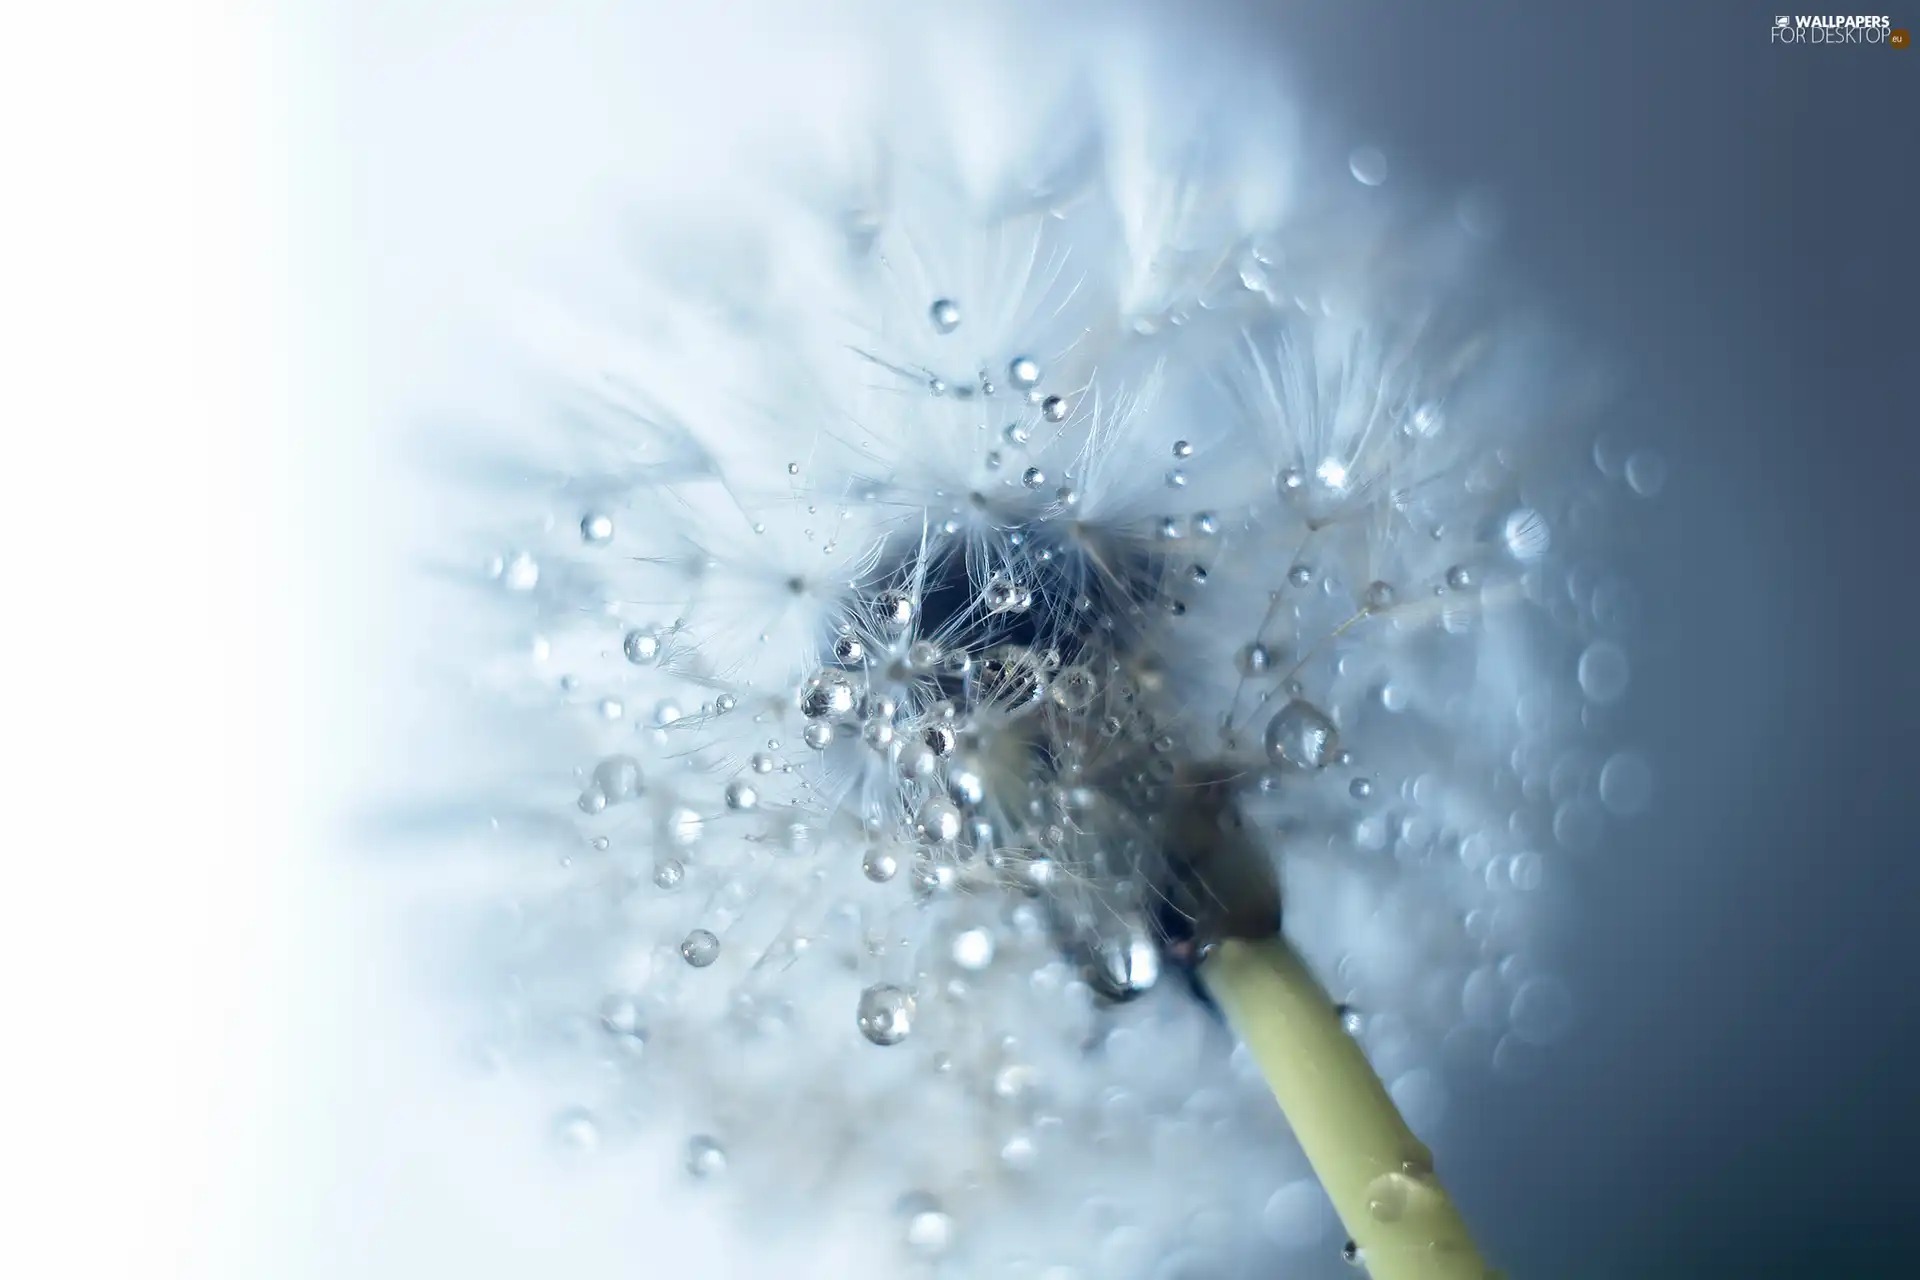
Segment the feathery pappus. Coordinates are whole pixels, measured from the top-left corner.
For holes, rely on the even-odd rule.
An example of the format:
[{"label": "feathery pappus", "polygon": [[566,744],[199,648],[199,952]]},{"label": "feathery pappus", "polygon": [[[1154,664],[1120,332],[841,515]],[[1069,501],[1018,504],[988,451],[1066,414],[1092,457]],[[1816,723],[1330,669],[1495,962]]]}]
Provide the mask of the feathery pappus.
[{"label": "feathery pappus", "polygon": [[1049,87],[1014,106],[992,43],[938,42],[943,79],[891,54],[863,134],[817,153],[743,153],[759,197],[717,219],[660,201],[627,211],[626,249],[580,306],[561,289],[526,335],[524,394],[462,446],[497,453],[482,526],[462,549],[474,590],[470,696],[490,723],[488,807],[515,816],[485,841],[505,908],[472,929],[467,969],[494,990],[480,1032],[500,1059],[577,1083],[555,1131],[572,1146],[665,1145],[687,1180],[772,1222],[860,1224],[863,1274],[1157,1277],[1340,1272],[1340,1228],[1258,1076],[1188,979],[1196,898],[1232,899],[1231,884],[1176,885],[1176,831],[1227,826],[1254,842],[1282,885],[1284,930],[1329,988],[1409,1122],[1424,1133],[1443,1120],[1448,1070],[1520,1064],[1569,1024],[1571,997],[1539,960],[1566,859],[1593,847],[1606,816],[1645,806],[1648,766],[1606,741],[1606,709],[1625,692],[1624,591],[1592,559],[1620,460],[1590,465],[1588,368],[1498,273],[1481,199],[1423,201],[1369,147],[1328,147],[1244,67],[1200,96],[1122,38],[1055,60]]}]

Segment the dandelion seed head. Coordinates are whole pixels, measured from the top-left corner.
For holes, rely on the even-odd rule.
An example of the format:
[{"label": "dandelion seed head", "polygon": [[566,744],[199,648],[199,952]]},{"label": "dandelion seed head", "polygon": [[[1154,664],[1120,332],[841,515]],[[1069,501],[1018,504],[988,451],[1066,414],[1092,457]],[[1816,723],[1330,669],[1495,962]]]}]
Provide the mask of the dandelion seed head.
[{"label": "dandelion seed head", "polygon": [[[947,1253],[1004,1263],[1033,1247],[1099,1275],[1178,1256],[1192,1214],[1257,1186],[1286,1243],[1319,1239],[1279,1117],[1177,977],[1170,875],[1197,793],[1278,875],[1287,933],[1338,999],[1368,1012],[1352,1027],[1409,1111],[1440,1124],[1439,1047],[1457,1029],[1550,1042],[1577,1017],[1577,1001],[1529,964],[1567,859],[1655,799],[1645,758],[1612,743],[1569,765],[1592,717],[1631,694],[1616,593],[1582,578],[1578,504],[1657,494],[1667,478],[1657,459],[1570,474],[1551,465],[1567,428],[1544,339],[1468,275],[1460,225],[1378,215],[1406,185],[1349,144],[1315,149],[1282,106],[1268,115],[1162,91],[1165,52],[1121,41],[1086,71],[1085,102],[1059,89],[1074,145],[1014,146],[1034,131],[984,117],[874,126],[880,162],[834,155],[777,173],[764,219],[713,231],[704,272],[662,248],[642,255],[625,309],[574,321],[523,433],[533,476],[468,560],[500,628],[538,626],[543,657],[528,659],[525,632],[476,658],[475,700],[499,711],[520,764],[513,798],[591,854],[517,882],[509,935],[515,1011],[496,1034],[531,1059],[570,1016],[637,1043],[590,1106],[600,1151],[627,1142],[619,1099],[643,1091],[693,1182],[765,1202],[821,1186],[915,1192],[868,1275]],[[720,264],[773,264],[746,289]]]}]

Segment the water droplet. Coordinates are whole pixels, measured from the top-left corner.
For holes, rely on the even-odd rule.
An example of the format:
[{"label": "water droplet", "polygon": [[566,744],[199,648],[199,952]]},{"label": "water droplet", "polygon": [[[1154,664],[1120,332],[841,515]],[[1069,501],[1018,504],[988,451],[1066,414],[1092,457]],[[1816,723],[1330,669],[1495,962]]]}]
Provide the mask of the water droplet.
[{"label": "water droplet", "polygon": [[612,698],[605,698],[600,701],[598,708],[603,718],[609,720],[619,720],[624,714],[625,706],[620,700]]},{"label": "water droplet", "polygon": [[1366,186],[1375,187],[1384,183],[1388,174],[1388,160],[1380,149],[1370,146],[1364,146],[1352,151],[1349,161],[1350,172],[1357,181]]},{"label": "water droplet", "polygon": [[581,518],[580,530],[583,541],[591,545],[602,545],[610,541],[614,534],[614,524],[610,517],[601,513],[588,513]]},{"label": "water droplet", "polygon": [[502,572],[502,581],[509,590],[524,592],[533,590],[538,584],[540,572],[538,563],[529,553],[520,552],[513,555],[507,562]]},{"label": "water droplet", "polygon": [[651,630],[638,629],[627,632],[623,642],[623,650],[628,661],[637,665],[652,663],[658,658],[661,646],[657,633]]},{"label": "water droplet", "polygon": [[836,734],[835,725],[822,722],[807,725],[802,732],[802,741],[808,748],[817,751],[823,751],[834,741]]},{"label": "water droplet", "polygon": [[859,638],[851,635],[843,635],[836,638],[833,647],[833,653],[836,661],[846,665],[854,665],[860,663],[865,657],[865,646]]},{"label": "water droplet", "polygon": [[978,806],[985,798],[986,782],[984,774],[973,764],[966,762],[959,762],[949,768],[947,780],[947,795],[957,805],[968,807]]},{"label": "water droplet", "polygon": [[1097,693],[1097,681],[1090,671],[1083,667],[1068,667],[1060,672],[1049,685],[1049,693],[1055,703],[1065,710],[1072,712],[1083,710],[1092,703]]},{"label": "water droplet", "polygon": [[1514,888],[1524,892],[1530,892],[1538,889],[1544,877],[1544,860],[1537,852],[1523,851],[1514,856],[1508,868],[1508,876]]},{"label": "water droplet", "polygon": [[1656,497],[1663,490],[1667,477],[1667,467],[1665,462],[1658,454],[1648,450],[1638,450],[1629,457],[1625,466],[1625,474],[1628,484],[1637,495],[1648,498]]},{"label": "water droplet", "polygon": [[1365,606],[1369,611],[1380,611],[1389,609],[1394,605],[1397,594],[1392,585],[1383,581],[1373,581],[1366,587],[1363,598]]},{"label": "water droplet", "polygon": [[957,934],[952,942],[951,955],[955,964],[963,969],[976,972],[984,969],[990,964],[995,952],[995,942],[992,934],[983,928],[972,928]]},{"label": "water droplet", "polygon": [[1249,677],[1258,677],[1269,672],[1273,664],[1273,654],[1266,644],[1254,642],[1242,647],[1236,658],[1236,664],[1242,675]]},{"label": "water droplet", "polygon": [[1351,1005],[1341,1004],[1335,1008],[1343,1033],[1353,1037],[1359,1037],[1364,1029],[1364,1018],[1360,1010]]},{"label": "water droplet", "polygon": [[1030,428],[1024,423],[1015,422],[1007,424],[1003,429],[1002,436],[1007,445],[1017,448],[1025,446],[1030,440]]},{"label": "water droplet", "polygon": [[1454,565],[1447,570],[1446,579],[1448,587],[1455,591],[1464,592],[1472,589],[1475,584],[1474,577],[1471,571],[1465,565]]},{"label": "water droplet", "polygon": [[1591,644],[1581,655],[1578,662],[1578,682],[1590,701],[1602,704],[1615,702],[1624,694],[1629,683],[1630,669],[1626,653],[1618,644],[1603,640]]},{"label": "water droplet", "polygon": [[1046,474],[1038,467],[1028,467],[1022,475],[1022,485],[1031,490],[1036,490],[1042,487],[1046,482]]},{"label": "water droplet", "polygon": [[1026,390],[1037,385],[1041,377],[1041,371],[1036,361],[1029,356],[1020,356],[1011,361],[1008,368],[1008,381],[1015,389]]},{"label": "water droplet", "polygon": [[749,764],[754,773],[763,775],[770,774],[775,766],[775,760],[771,755],[765,752],[756,752],[750,757]]},{"label": "water droplet", "polygon": [[1295,564],[1288,570],[1288,583],[1295,588],[1306,588],[1312,585],[1315,577],[1313,567],[1303,564]]},{"label": "water droplet", "polygon": [[1373,784],[1368,778],[1360,777],[1352,780],[1349,785],[1349,792],[1352,798],[1359,800],[1367,800],[1373,792]]},{"label": "water droplet", "polygon": [[632,756],[616,755],[605,758],[596,765],[593,776],[595,786],[602,793],[605,803],[617,803],[630,800],[640,795],[643,789],[643,778],[639,763]]},{"label": "water droplet", "polygon": [[557,1138],[564,1146],[578,1152],[590,1152],[598,1149],[601,1139],[600,1128],[591,1111],[581,1106],[564,1110],[555,1118],[554,1131]]},{"label": "water droplet", "polygon": [[952,842],[958,838],[962,829],[962,819],[959,809],[953,802],[941,795],[926,800],[915,819],[915,835],[924,844],[931,845]]},{"label": "water droplet", "polygon": [[929,318],[935,330],[942,334],[952,333],[959,326],[961,318],[959,305],[950,299],[938,299],[929,308]]},{"label": "water droplet", "polygon": [[725,793],[725,803],[729,809],[740,811],[751,809],[758,803],[758,794],[753,785],[744,779],[736,779],[727,786]]},{"label": "water droplet", "polygon": [[883,624],[898,628],[904,628],[912,623],[915,612],[914,602],[908,594],[895,591],[882,592],[876,601],[877,618]]},{"label": "water droplet", "polygon": [[1165,476],[1165,483],[1167,487],[1176,489],[1185,487],[1188,481],[1187,473],[1181,469],[1170,469]]},{"label": "water droplet", "polygon": [[737,700],[733,694],[723,693],[716,697],[713,705],[714,713],[718,716],[733,711],[737,705]]},{"label": "water droplet", "polygon": [[700,814],[690,808],[680,807],[668,813],[665,823],[665,831],[669,840],[682,847],[689,847],[698,842],[703,832],[704,823]]},{"label": "water droplet", "polygon": [[876,984],[863,990],[860,996],[857,1013],[857,1023],[863,1037],[877,1045],[888,1046],[900,1043],[910,1035],[916,1008],[915,999],[907,990],[888,984]]},{"label": "water droplet", "polygon": [[1339,748],[1337,730],[1329,717],[1317,707],[1301,699],[1293,699],[1271,718],[1266,728],[1264,741],[1269,758],[1297,769],[1316,770],[1324,767]]},{"label": "water droplet", "polygon": [[991,579],[982,593],[982,602],[990,612],[998,614],[1025,610],[1031,602],[1031,596],[1024,588],[1002,574]]},{"label": "water droplet", "polygon": [[684,880],[684,866],[678,859],[667,859],[656,866],[653,877],[654,884],[663,891],[675,890]]},{"label": "water droplet", "polygon": [[883,883],[892,879],[897,873],[899,864],[895,855],[886,849],[875,847],[869,849],[863,857],[862,872],[868,880],[877,883]]},{"label": "water droplet", "polygon": [[1341,1246],[1341,1259],[1350,1266],[1359,1267],[1364,1266],[1364,1260],[1362,1252],[1357,1243],[1350,1238]]},{"label": "water droplet", "polygon": [[719,938],[709,930],[697,929],[688,934],[680,946],[680,953],[687,964],[695,968],[703,968],[712,965],[719,957],[721,946]]},{"label": "water droplet", "polygon": [[607,794],[596,785],[584,789],[578,798],[577,804],[582,812],[591,815],[602,813],[608,802]]},{"label": "water droplet", "polygon": [[1175,441],[1172,447],[1172,455],[1178,459],[1186,459],[1192,455],[1193,448],[1190,442],[1184,439]]},{"label": "water droplet", "polygon": [[1535,509],[1523,507],[1515,510],[1506,517],[1502,527],[1502,539],[1509,554],[1519,561],[1533,560],[1544,556],[1551,546],[1551,531],[1546,519]]},{"label": "water droplet", "polygon": [[1651,768],[1644,757],[1632,752],[1621,752],[1610,757],[1602,768],[1599,783],[1599,793],[1603,802],[1610,811],[1619,816],[1633,816],[1645,810],[1651,800],[1653,781]]},{"label": "water droplet", "polygon": [[939,1256],[950,1248],[954,1233],[954,1219],[940,1208],[926,1208],[909,1216],[904,1239],[911,1252],[923,1257]]},{"label": "water droplet", "polygon": [[811,677],[803,686],[800,697],[800,710],[806,718],[817,721],[840,718],[851,713],[856,705],[856,690],[851,680],[841,672],[827,671]]},{"label": "water droplet", "polygon": [[685,1153],[685,1168],[692,1177],[704,1180],[715,1178],[726,1172],[727,1155],[723,1146],[713,1137],[706,1135],[696,1135],[688,1141]]},{"label": "water droplet", "polygon": [[1199,537],[1213,537],[1218,531],[1218,519],[1213,513],[1204,511],[1194,514],[1192,521],[1192,525],[1195,535]]},{"label": "water droplet", "polygon": [[1041,402],[1041,412],[1048,422],[1058,423],[1064,420],[1068,415],[1069,407],[1065,399],[1059,396],[1048,396]]}]

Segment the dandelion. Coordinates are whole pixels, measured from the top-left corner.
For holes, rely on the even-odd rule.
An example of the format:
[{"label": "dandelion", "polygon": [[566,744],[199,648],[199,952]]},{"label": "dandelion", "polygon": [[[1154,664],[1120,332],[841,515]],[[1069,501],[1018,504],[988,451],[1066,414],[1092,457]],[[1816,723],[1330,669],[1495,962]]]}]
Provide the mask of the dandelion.
[{"label": "dandelion", "polygon": [[[538,748],[570,784],[527,789],[581,847],[562,875],[521,884],[512,949],[519,1015],[497,1038],[528,1056],[582,1009],[647,1052],[616,1057],[613,1095],[645,1095],[653,1122],[677,1126],[688,1176],[764,1203],[897,1207],[867,1275],[952,1257],[989,1274],[1021,1260],[1125,1277],[1181,1257],[1206,1275],[1275,1249],[1337,1252],[1349,1233],[1381,1276],[1455,1273],[1395,1267],[1404,1221],[1471,1257],[1424,1147],[1445,1106],[1434,1066],[1444,1048],[1494,1062],[1560,1033],[1566,994],[1535,962],[1536,911],[1603,807],[1637,808],[1649,784],[1638,756],[1602,771],[1578,742],[1627,686],[1625,653],[1600,620],[1573,513],[1605,478],[1555,469],[1574,367],[1497,297],[1468,230],[1430,218],[1374,148],[1321,148],[1232,103],[1185,129],[1153,124],[1166,91],[1109,50],[1077,117],[1043,148],[914,111],[877,130],[883,163],[784,165],[762,222],[731,230],[720,260],[779,264],[750,289],[643,252],[621,321],[580,320],[554,361],[567,398],[522,425],[548,487],[528,492],[525,523],[502,517],[488,585],[501,615],[539,630],[544,661],[498,661],[478,696],[529,707]],[[621,1142],[618,1097],[590,1097],[600,1149]],[[1305,1054],[1346,1068],[1315,1091],[1290,1064]],[[1388,1138],[1356,1138],[1357,1111],[1391,1118]],[[1333,1200],[1347,1234],[1319,1222],[1316,1184]]]}]

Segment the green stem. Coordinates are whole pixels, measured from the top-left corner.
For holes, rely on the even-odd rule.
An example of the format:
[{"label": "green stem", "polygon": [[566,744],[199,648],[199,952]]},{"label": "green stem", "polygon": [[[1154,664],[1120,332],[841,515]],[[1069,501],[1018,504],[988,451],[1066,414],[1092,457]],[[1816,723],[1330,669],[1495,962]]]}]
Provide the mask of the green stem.
[{"label": "green stem", "polygon": [[1233,939],[1219,943],[1200,967],[1201,980],[1253,1056],[1374,1280],[1498,1280],[1478,1251],[1459,1212],[1434,1173],[1430,1150],[1414,1136],[1354,1039],[1345,1032],[1335,1005],[1283,938],[1260,941]]}]

